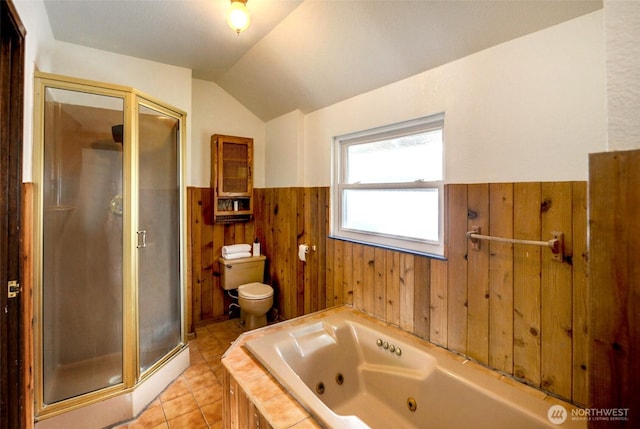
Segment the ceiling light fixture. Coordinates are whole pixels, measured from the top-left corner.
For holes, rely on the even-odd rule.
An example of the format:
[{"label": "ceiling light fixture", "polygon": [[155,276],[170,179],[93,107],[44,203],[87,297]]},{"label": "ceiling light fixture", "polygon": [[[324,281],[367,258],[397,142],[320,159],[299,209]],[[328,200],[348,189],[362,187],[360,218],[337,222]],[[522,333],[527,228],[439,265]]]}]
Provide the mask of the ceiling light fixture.
[{"label": "ceiling light fixture", "polygon": [[250,23],[250,16],[249,11],[246,5],[247,0],[231,0],[231,4],[227,12],[227,21],[230,27],[239,35],[239,33],[247,29]]}]

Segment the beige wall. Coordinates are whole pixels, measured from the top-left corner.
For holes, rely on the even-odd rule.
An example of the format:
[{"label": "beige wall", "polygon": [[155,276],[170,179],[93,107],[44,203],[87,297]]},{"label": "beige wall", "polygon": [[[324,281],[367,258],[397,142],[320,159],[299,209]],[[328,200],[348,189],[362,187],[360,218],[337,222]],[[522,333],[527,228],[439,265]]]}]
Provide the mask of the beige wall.
[{"label": "beige wall", "polygon": [[[134,86],[192,114],[188,137],[188,185],[207,187],[209,171],[208,145],[204,136],[223,128],[234,134],[254,133],[256,140],[256,183],[259,188],[271,181],[278,186],[297,186],[302,179],[304,186],[327,186],[330,182],[330,149],[332,136],[442,111],[447,112],[447,182],[471,182],[517,180],[586,180],[586,153],[637,148],[640,134],[637,97],[638,69],[638,2],[604,0],[604,9],[556,26],[495,47],[309,114],[302,118],[303,136],[294,141],[289,137],[299,135],[300,119],[287,115],[264,124],[214,83],[190,79],[188,70],[54,41],[43,1],[13,0],[27,30],[24,123],[24,181],[31,181],[33,73],[35,69]],[[294,145],[298,156],[303,155],[303,164],[275,162]],[[266,166],[267,148],[271,161]]]},{"label": "beige wall", "polygon": [[607,100],[608,150],[624,150],[640,148],[640,1],[623,1],[604,1],[605,31],[606,38]]},{"label": "beige wall", "polygon": [[[463,183],[526,180],[585,180],[587,172],[587,153],[606,150],[607,127],[605,72],[604,11],[598,11],[542,31],[506,43],[306,115],[296,111],[265,124],[214,83],[191,79],[190,70],[53,41],[42,3],[17,0],[17,6],[28,30],[27,68],[37,65],[42,70],[133,86],[185,110],[189,114],[187,184],[194,186],[209,186],[209,135],[216,132],[252,136],[256,141],[256,186],[325,186],[330,184],[332,138],[337,135],[444,111],[446,115],[446,181]],[[31,178],[31,101],[25,109],[25,181]],[[620,61],[609,55],[609,81],[613,73],[623,84],[629,78],[615,70]],[[616,2],[610,2],[617,7],[608,9],[607,22],[618,23],[624,16]],[[623,51],[613,29],[607,33],[607,49]],[[626,103],[620,103],[615,113],[610,101],[609,117],[634,113]],[[27,75],[27,100],[31,100],[32,73]],[[609,133],[616,132],[610,123]]]},{"label": "beige wall", "polygon": [[21,20],[27,31],[25,47],[25,73],[23,125],[24,142],[23,147],[23,182],[31,182],[32,172],[33,107],[34,93],[33,76],[35,70],[50,70],[52,57],[55,43],[43,1],[15,0],[13,1]]},{"label": "beige wall", "polygon": [[304,122],[305,116],[299,109],[271,120],[266,124],[268,145],[265,160],[267,174],[266,187],[272,188],[277,187],[304,186]]},{"label": "beige wall", "polygon": [[[308,114],[304,119],[304,186],[326,186],[330,184],[332,140],[334,136],[445,111],[445,134],[446,182],[454,183],[553,180],[587,180],[587,153],[605,150],[606,129],[605,116],[605,80],[603,12],[598,11],[567,22],[482,51],[478,53]],[[275,137],[286,135],[281,122],[274,120],[267,124],[268,148],[291,145],[291,140]],[[294,177],[296,172],[267,169],[267,179],[273,174]],[[280,169],[296,169],[296,164],[279,165]],[[279,133],[272,132],[270,128],[278,126]]]},{"label": "beige wall", "polygon": [[193,79],[192,104],[192,146],[189,153],[188,167],[190,178],[187,182],[189,186],[204,187],[210,187],[211,156],[210,151],[210,135],[215,134],[233,135],[254,138],[254,187],[265,187],[265,123],[256,116],[216,84],[208,81]]}]

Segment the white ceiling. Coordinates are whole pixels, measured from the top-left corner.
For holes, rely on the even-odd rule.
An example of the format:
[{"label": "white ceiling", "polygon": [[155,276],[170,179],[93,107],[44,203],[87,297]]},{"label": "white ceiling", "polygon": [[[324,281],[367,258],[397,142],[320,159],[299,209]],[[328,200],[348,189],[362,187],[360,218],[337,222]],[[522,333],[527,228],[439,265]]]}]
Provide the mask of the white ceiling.
[{"label": "white ceiling", "polygon": [[227,26],[224,15],[230,0],[44,0],[54,36],[58,40],[193,69],[193,78],[214,81],[265,122],[296,109],[306,113],[413,75],[495,45],[602,8],[602,0],[304,0],[249,0],[247,5],[252,15],[251,27],[238,36]]}]

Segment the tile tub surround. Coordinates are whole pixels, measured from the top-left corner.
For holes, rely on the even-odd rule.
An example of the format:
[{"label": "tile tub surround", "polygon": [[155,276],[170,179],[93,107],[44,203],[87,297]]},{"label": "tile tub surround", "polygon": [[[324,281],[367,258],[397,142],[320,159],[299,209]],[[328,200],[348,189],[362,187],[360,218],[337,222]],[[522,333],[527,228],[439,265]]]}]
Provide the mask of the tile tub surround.
[{"label": "tile tub surround", "polygon": [[[319,320],[340,312],[353,312],[382,327],[390,327],[386,323],[365,314],[346,305],[332,308],[246,333],[240,336],[222,357],[222,364],[227,373],[224,388],[224,394],[227,400],[223,407],[229,406],[229,380],[237,385],[237,389],[248,398],[249,402],[272,428],[316,428],[321,427],[307,411],[291,396],[284,389],[251,354],[244,346],[247,341],[282,330],[304,324],[312,320]],[[400,339],[416,347],[426,348],[428,352],[450,354],[454,359],[464,363],[469,370],[481,372],[510,386],[521,390],[531,396],[545,401],[551,405],[561,405],[570,410],[574,407],[543,392],[518,382],[509,377],[489,369],[462,356],[452,354],[440,347],[427,342],[397,328],[397,334]],[[229,418],[224,423],[224,428],[237,428],[237,419]],[[224,409],[225,416],[231,416],[231,410]]]}]

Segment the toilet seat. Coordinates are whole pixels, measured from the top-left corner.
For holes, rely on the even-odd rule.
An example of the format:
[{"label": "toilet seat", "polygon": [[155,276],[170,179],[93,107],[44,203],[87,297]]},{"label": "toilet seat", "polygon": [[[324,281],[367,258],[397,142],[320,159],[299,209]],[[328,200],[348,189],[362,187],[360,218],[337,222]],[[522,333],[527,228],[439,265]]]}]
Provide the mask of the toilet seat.
[{"label": "toilet seat", "polygon": [[238,286],[239,297],[250,300],[255,300],[268,298],[273,296],[273,289],[271,286],[259,282],[255,282]]}]

